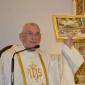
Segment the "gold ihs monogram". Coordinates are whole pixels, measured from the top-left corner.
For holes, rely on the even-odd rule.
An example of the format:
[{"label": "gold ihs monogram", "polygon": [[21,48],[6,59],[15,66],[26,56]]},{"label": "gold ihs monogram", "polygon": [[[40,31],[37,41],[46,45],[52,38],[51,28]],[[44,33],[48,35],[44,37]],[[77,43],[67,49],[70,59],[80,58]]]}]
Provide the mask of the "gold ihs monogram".
[{"label": "gold ihs monogram", "polygon": [[26,70],[28,70],[28,73],[31,79],[33,79],[37,80],[42,77],[42,73],[41,69],[37,67],[37,65],[32,63],[32,64],[28,66],[30,67]]}]

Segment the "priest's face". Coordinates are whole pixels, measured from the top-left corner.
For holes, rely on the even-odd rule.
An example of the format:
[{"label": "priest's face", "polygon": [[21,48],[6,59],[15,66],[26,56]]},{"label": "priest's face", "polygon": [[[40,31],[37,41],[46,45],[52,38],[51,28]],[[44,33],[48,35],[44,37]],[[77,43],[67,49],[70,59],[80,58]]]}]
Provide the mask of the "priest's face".
[{"label": "priest's face", "polygon": [[35,46],[40,44],[41,36],[40,29],[38,25],[34,23],[29,23],[25,24],[25,26],[23,28],[22,32],[20,34],[20,39],[23,44],[25,48],[30,48],[35,47]]}]

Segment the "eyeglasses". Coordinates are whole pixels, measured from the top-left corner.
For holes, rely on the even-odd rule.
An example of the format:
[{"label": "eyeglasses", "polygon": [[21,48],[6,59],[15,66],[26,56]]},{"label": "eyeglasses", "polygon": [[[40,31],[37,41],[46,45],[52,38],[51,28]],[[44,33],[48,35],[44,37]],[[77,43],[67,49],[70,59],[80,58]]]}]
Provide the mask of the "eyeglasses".
[{"label": "eyeglasses", "polygon": [[25,32],[21,33],[31,37],[32,36],[37,36],[35,37],[41,36],[41,33],[40,32],[36,32],[35,34],[32,32]]}]

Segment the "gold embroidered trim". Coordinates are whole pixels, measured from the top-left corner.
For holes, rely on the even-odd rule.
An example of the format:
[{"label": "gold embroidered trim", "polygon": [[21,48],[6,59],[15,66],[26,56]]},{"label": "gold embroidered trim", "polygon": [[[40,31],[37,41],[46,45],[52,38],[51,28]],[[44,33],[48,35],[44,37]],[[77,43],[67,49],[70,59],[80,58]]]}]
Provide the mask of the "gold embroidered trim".
[{"label": "gold embroidered trim", "polygon": [[20,55],[21,54],[17,53],[17,57],[18,61],[20,67],[23,80],[24,85],[28,85],[27,84],[26,78],[23,66],[22,61],[20,57]]},{"label": "gold embroidered trim", "polygon": [[[26,78],[23,66],[22,61],[20,57],[20,54],[19,53],[15,54],[17,55],[18,62],[20,67],[23,80],[24,85],[28,85],[27,84]],[[44,62],[40,53],[39,52],[39,57],[42,65],[45,76],[46,81],[46,85],[49,85],[48,78],[48,76],[46,68]]]},{"label": "gold embroidered trim", "polygon": [[46,68],[44,62],[40,53],[39,52],[39,57],[42,65],[45,76],[46,80],[46,85],[49,85],[48,80],[48,76]]}]

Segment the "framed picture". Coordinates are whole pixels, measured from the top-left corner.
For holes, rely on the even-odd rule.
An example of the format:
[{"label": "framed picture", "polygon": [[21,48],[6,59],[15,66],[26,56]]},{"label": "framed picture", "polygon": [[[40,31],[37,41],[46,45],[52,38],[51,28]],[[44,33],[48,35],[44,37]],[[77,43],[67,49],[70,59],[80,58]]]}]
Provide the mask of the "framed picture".
[{"label": "framed picture", "polygon": [[60,40],[66,39],[68,35],[69,32],[71,32],[75,33],[76,36],[74,37],[73,38],[77,40],[80,39],[85,39],[85,16],[83,15],[77,16],[79,15],[75,16],[58,16],[54,15],[53,18],[53,26],[55,33],[56,38]]},{"label": "framed picture", "polygon": [[74,14],[79,15],[84,15],[85,13],[85,0],[72,0],[73,2],[73,8]]}]

